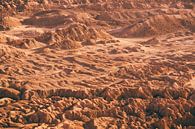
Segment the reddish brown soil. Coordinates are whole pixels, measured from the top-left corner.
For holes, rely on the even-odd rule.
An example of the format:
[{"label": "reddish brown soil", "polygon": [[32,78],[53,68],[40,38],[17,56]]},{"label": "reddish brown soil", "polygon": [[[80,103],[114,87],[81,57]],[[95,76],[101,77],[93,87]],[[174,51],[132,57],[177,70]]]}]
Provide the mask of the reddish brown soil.
[{"label": "reddish brown soil", "polygon": [[0,3],[0,128],[20,129],[123,129],[191,129],[195,128],[195,38],[194,0],[73,0],[2,0]]}]

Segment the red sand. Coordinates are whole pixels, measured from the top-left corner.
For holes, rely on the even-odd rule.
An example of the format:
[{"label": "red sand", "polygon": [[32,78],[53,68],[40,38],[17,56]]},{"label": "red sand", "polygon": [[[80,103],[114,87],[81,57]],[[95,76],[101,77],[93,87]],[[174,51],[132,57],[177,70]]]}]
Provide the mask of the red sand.
[{"label": "red sand", "polygon": [[190,0],[95,0],[35,0],[31,1],[17,0],[4,0],[0,2],[0,112],[0,128],[25,129],[134,129],[191,129],[195,128],[195,72],[195,47],[194,30],[195,26],[194,19],[194,2]]}]

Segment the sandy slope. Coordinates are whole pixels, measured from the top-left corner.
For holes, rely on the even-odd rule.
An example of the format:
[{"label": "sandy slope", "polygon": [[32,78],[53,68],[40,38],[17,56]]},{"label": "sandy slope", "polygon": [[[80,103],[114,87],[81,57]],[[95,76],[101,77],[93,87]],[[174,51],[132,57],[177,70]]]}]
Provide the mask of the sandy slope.
[{"label": "sandy slope", "polygon": [[11,10],[6,14],[2,11],[3,16],[1,19],[0,30],[0,128],[22,128],[29,129],[31,128],[42,129],[54,128],[59,129],[119,129],[143,129],[152,128],[167,129],[171,128],[176,129],[180,129],[185,128],[190,129],[195,127],[195,80],[194,82],[195,58],[194,9],[192,1],[157,1],[152,0],[148,1],[144,0],[139,1],[121,0],[106,0],[88,1],[90,0],[57,1],[49,0],[37,4],[37,1],[30,1],[26,3],[22,1],[18,2],[14,1],[0,2],[1,8]]}]

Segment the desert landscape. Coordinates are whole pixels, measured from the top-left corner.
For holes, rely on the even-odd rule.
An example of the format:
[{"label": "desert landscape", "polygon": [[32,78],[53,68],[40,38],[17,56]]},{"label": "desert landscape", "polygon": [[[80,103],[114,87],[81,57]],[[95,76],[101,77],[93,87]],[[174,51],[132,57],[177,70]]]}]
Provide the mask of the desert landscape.
[{"label": "desert landscape", "polygon": [[195,129],[195,14],[195,0],[0,0],[0,128],[19,129]]}]

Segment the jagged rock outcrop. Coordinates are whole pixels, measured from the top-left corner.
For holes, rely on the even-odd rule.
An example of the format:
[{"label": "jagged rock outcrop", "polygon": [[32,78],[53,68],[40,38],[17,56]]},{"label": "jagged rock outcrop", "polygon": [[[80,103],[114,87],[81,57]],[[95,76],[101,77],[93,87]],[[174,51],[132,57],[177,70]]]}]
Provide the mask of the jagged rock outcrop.
[{"label": "jagged rock outcrop", "polygon": [[82,46],[80,42],[69,40],[64,40],[61,42],[55,43],[50,46],[51,48],[60,49],[68,50],[69,49],[75,49],[83,47]]},{"label": "jagged rock outcrop", "polygon": [[20,91],[10,88],[0,88],[0,98],[8,97],[13,99],[17,99],[16,100],[20,99]]},{"label": "jagged rock outcrop", "polygon": [[18,40],[14,40],[10,42],[7,43],[10,45],[18,48],[31,49],[38,48],[42,46],[43,46],[43,44],[39,42],[38,42],[33,38],[26,38],[24,39]]}]

